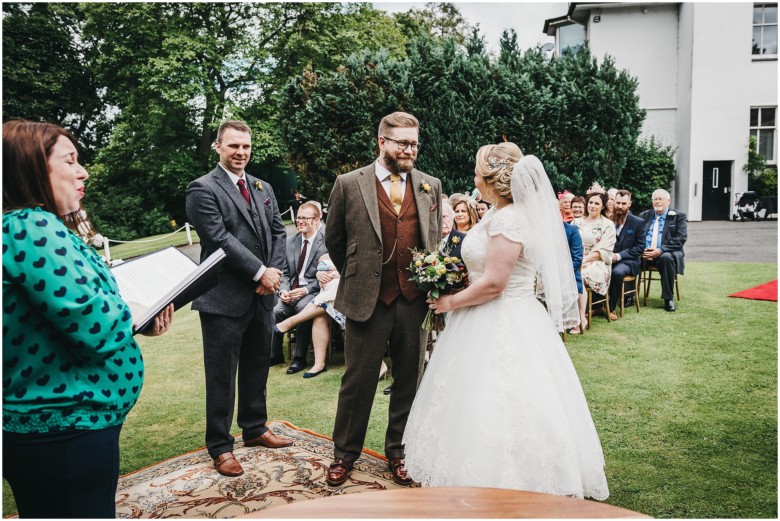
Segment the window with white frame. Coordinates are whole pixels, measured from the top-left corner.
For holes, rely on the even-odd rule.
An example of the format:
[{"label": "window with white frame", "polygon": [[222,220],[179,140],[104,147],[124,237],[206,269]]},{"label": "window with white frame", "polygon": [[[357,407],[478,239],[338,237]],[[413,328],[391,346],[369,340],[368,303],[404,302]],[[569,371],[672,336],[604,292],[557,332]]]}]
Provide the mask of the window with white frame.
[{"label": "window with white frame", "polygon": [[776,112],[776,107],[755,107],[750,109],[750,135],[755,137],[758,147],[758,153],[764,157],[768,163],[776,163],[775,148]]},{"label": "window with white frame", "polygon": [[753,28],[752,51],[752,55],[777,55],[778,43],[778,3],[770,4],[754,4],[753,15]]}]

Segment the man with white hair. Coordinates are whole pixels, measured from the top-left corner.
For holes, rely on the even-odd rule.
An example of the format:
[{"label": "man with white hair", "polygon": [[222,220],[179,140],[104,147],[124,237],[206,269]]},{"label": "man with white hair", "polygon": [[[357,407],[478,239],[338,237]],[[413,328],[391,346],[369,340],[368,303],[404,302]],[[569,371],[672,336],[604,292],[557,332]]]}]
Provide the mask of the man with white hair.
[{"label": "man with white hair", "polygon": [[687,239],[687,219],[685,214],[670,208],[671,197],[668,191],[661,189],[656,189],[652,195],[652,203],[653,209],[643,212],[640,216],[645,222],[645,247],[642,257],[644,266],[655,266],[661,275],[662,295],[665,310],[671,312],[676,310],[674,302],[674,285],[677,274],[684,274],[684,257],[683,246]]}]

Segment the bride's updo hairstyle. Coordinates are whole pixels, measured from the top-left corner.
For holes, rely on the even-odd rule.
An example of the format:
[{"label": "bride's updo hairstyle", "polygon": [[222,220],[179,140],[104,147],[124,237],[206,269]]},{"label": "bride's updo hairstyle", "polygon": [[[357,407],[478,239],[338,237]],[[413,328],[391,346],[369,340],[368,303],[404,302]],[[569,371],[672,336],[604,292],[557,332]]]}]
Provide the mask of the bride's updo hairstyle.
[{"label": "bride's updo hairstyle", "polygon": [[488,186],[492,186],[497,195],[512,199],[511,186],[512,173],[515,165],[523,156],[521,149],[515,144],[511,142],[503,142],[495,145],[486,145],[480,148],[476,155],[476,173],[482,177]]}]

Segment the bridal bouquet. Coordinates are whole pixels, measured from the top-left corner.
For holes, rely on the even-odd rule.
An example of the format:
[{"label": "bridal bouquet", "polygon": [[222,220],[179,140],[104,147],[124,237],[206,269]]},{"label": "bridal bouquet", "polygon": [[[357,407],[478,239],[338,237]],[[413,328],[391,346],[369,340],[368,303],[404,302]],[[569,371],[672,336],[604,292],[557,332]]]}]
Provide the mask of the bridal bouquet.
[{"label": "bridal bouquet", "polygon": [[[456,257],[447,255],[437,252],[430,252],[412,249],[412,260],[408,269],[412,272],[410,280],[414,281],[419,289],[427,293],[434,299],[445,293],[464,287],[468,284],[468,273],[462,260]],[[445,318],[443,314],[435,314],[430,308],[421,326],[428,331],[443,331],[445,324]]]}]

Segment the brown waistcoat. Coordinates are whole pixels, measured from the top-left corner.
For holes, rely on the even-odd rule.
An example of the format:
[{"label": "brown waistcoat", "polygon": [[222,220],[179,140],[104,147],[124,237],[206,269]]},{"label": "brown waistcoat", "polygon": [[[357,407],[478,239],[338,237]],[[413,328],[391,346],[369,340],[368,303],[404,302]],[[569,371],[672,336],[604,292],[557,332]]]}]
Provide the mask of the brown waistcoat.
[{"label": "brown waistcoat", "polygon": [[391,304],[401,293],[409,303],[422,295],[413,281],[409,280],[411,273],[408,269],[411,259],[410,248],[422,249],[422,243],[417,208],[409,176],[407,176],[406,188],[400,212],[396,214],[388,196],[378,179],[376,180],[382,237],[383,251],[383,262],[379,296],[379,300],[387,305]]}]

